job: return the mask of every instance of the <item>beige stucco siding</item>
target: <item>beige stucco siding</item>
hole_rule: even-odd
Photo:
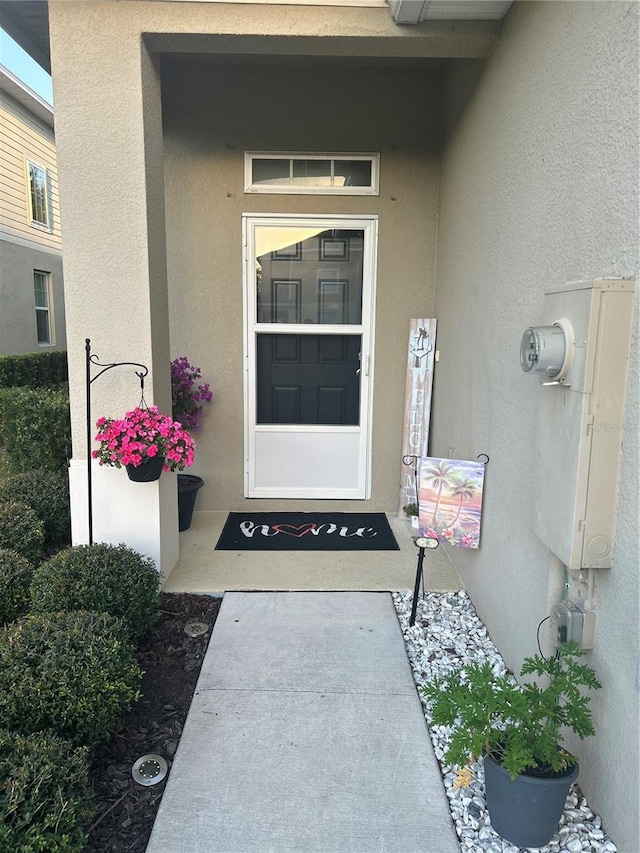
[[[311,7],[155,2],[54,2],[49,5],[52,63],[57,111],[56,135],[65,227],[65,278],[73,447],[72,471],[80,468],[86,453],[83,397],[84,339],[90,336],[95,352],[105,359],[125,359],[148,364],[151,373],[145,389],[147,401],[168,407],[170,346],[166,281],[166,251],[160,113],[161,90],[155,67],[160,54],[185,53],[286,55],[388,60],[452,56],[486,56],[500,31],[496,22],[460,22],[453,28],[443,21],[417,28],[395,27],[386,8]],[[213,442],[237,429],[241,420],[238,341],[225,353],[217,352],[216,372],[228,365],[236,379],[230,396],[211,411],[221,420],[197,459],[212,476],[211,493],[222,478],[222,498],[202,497],[204,507],[231,500],[224,488],[241,489],[240,440],[232,435],[233,454],[212,456]],[[106,517],[103,536],[125,539],[160,561],[162,572],[174,567],[178,538],[170,523],[160,525],[151,501],[138,506],[135,526],[132,513]],[[392,279],[396,290],[383,305],[400,329],[411,315],[429,310],[429,277],[433,278],[433,262],[403,266],[404,281],[396,270],[395,253],[383,250],[380,274]],[[402,225],[416,220],[411,203],[424,201],[419,192],[423,160],[409,144],[407,151],[413,174],[392,203],[398,210],[396,231],[381,221],[381,241],[391,232],[401,248],[417,244],[432,256],[436,200],[416,238]],[[380,429],[394,417],[401,394],[388,380],[379,391],[376,377],[374,441],[386,462],[374,474],[375,501],[394,509],[398,484],[399,446],[381,449]],[[178,205],[198,228],[187,249],[201,258],[200,264],[188,256],[185,266],[191,285],[202,289],[211,268],[211,229],[204,226],[214,224],[208,193],[201,194],[193,172],[189,180],[197,185],[190,197],[205,206]],[[104,376],[91,393],[95,413],[115,416],[137,401],[133,384],[120,374]],[[231,236],[220,272],[229,288],[239,281],[239,219],[217,203],[217,221]],[[155,492],[163,522],[176,510],[175,486],[167,476]],[[392,131],[402,93],[385,98],[386,115],[378,111],[380,124]],[[331,109],[314,118],[313,126],[321,137],[339,106],[336,96],[323,93]],[[73,514],[79,525],[84,498],[82,477],[72,478]],[[248,120],[239,103],[234,103],[226,118],[230,130]],[[431,114],[433,100],[428,95],[413,104],[418,122]],[[400,358],[390,340],[381,338],[376,359]],[[181,285],[182,271],[171,247],[172,291]],[[237,320],[240,293],[222,310],[231,312],[230,329]],[[201,165],[207,181],[219,173],[206,171],[212,160],[206,149]],[[104,482],[106,497],[112,492],[111,480],[100,471],[93,483]],[[190,100],[197,115],[207,116],[206,103]],[[350,144],[334,125],[336,149]],[[349,95],[355,116],[364,90]],[[185,132],[183,144],[188,173],[191,141]],[[399,388],[403,386],[402,367],[395,371]],[[369,138],[365,148],[376,148],[379,139]],[[167,223],[174,229],[174,215],[170,210]],[[75,540],[84,535],[76,524]],[[222,122],[215,123],[220,139]],[[234,200],[236,213],[244,207]],[[167,203],[176,206],[176,194]]]
[[[205,414],[194,470],[208,482],[199,499],[204,510],[237,507],[243,504],[243,317],[241,213],[276,213],[373,214],[379,216],[379,236],[374,403],[372,500],[367,506],[391,511],[397,507],[405,365],[409,318],[432,313],[435,260],[435,234],[438,188],[439,104],[439,72],[433,68],[398,69],[367,66],[216,64],[165,61],[163,80],[168,265],[172,356],[186,355],[201,368],[214,389],[214,402]],[[381,152],[379,197],[252,195],[243,193],[243,150]]]
[[[506,18],[502,40],[483,72],[460,64],[447,76],[448,135],[445,141],[441,179],[436,308],[441,356],[436,372],[432,427],[433,454],[472,458],[483,451],[491,457],[486,476],[482,541],[478,552],[449,549],[473,600],[509,665],[518,672],[523,658],[536,651],[536,627],[562,595],[562,573],[532,531],[534,512],[531,489],[535,475],[538,380],[520,370],[519,347],[523,330],[542,319],[544,290],[571,280],[638,276],[638,7],[636,3],[543,3],[517,3]],[[596,645],[588,657],[604,686],[594,699],[596,737],[570,745],[581,758],[580,784],[621,851],[638,850],[638,769],[639,695],[637,685],[639,652],[638,579],[640,344],[637,312],[626,407],[613,568],[600,571],[596,583]]]
[[[60,250],[61,246],[58,182],[55,146],[52,130],[40,122],[4,93],[0,92],[0,231],[13,237],[28,241],[33,244]],[[49,199],[50,227],[45,229],[32,226],[30,220],[28,196],[29,190],[27,168],[28,161],[47,170]]]
[[[83,380],[83,339],[98,334],[97,347],[128,353],[133,360],[149,362],[150,349],[130,327],[134,322],[121,311],[135,301],[137,322],[147,326],[150,308],[144,296],[135,292],[149,276],[150,247],[155,243],[162,252],[163,230],[147,234],[147,191],[143,177],[157,175],[156,162],[144,142],[154,135],[152,108],[143,129],[143,110],[156,101],[155,87],[140,74],[148,54],[177,52],[282,54],[393,58],[457,56],[485,56],[495,43],[500,26],[495,22],[458,22],[454,29],[443,21],[419,27],[395,27],[386,8],[311,7],[155,2],[72,2],[57,0],[49,5],[52,62],[57,110],[56,129],[59,169],[64,184],[63,213],[65,217],[65,275],[69,296],[67,316],[71,382]],[[115,412],[126,398],[118,383],[107,379],[95,392],[98,406]],[[82,408],[72,400],[72,429],[75,455],[84,455]],[[169,371],[160,364],[151,364],[158,403],[167,392]],[[109,312],[98,320],[94,311],[109,290]],[[154,295],[163,292],[161,269],[155,277]],[[162,198],[153,198],[153,216],[162,210]],[[161,333],[156,322],[154,347],[157,352]],[[93,196],[100,198],[100,208],[95,206]],[[95,196],[86,195],[89,184]]]

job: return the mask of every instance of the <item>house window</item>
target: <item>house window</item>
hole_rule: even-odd
[[[50,295],[51,273],[35,270],[34,275],[35,308],[36,314],[37,340],[39,345],[49,345],[53,344],[51,332],[51,300]]]
[[[29,208],[31,225],[38,227],[49,228],[48,195],[48,177],[47,170],[31,162],[28,162],[29,198]]]
[[[379,195],[379,154],[300,154],[256,152],[247,151],[245,155],[245,193],[365,195]]]

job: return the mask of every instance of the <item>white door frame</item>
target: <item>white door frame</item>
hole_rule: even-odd
[[[299,214],[295,215],[243,213],[243,274],[244,320],[243,324],[245,460],[244,495],[252,498],[369,499],[371,495],[371,459],[376,271],[378,216]],[[359,426],[349,426],[256,424],[256,333],[283,333],[282,324],[257,323],[255,289],[255,227],[264,225],[278,227],[332,229],[338,228],[363,230],[364,234],[362,320],[360,325],[317,325],[287,324],[286,332],[293,334],[362,335]],[[313,448],[322,448],[321,455],[336,461],[335,471],[345,471],[343,482],[321,482],[326,465],[318,473],[318,482],[309,484],[304,481],[304,466],[299,464],[290,484],[274,486],[269,483],[271,473],[281,470],[282,462],[295,446],[302,459]]]

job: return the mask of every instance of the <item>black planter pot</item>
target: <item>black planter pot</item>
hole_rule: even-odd
[[[179,525],[179,532],[182,532],[190,528],[194,509],[198,491],[204,485],[204,481],[199,477],[194,475],[178,474],[178,503]]]
[[[557,830],[570,786],[578,778],[579,768],[576,764],[567,769],[566,775],[554,778],[541,778],[522,775],[513,780],[505,769],[490,758],[486,756],[484,760],[486,801],[492,828],[506,840],[519,847],[534,848],[546,846]]]
[[[164,461],[164,456],[156,456],[146,459],[139,466],[129,465],[125,465],[129,479],[135,482],[151,482],[159,479],[163,469]]]

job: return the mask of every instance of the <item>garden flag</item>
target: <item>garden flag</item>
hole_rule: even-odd
[[[421,459],[419,499],[419,527],[421,536],[432,537],[454,546],[477,549],[479,545],[485,465],[477,461],[470,461],[425,457]]]

